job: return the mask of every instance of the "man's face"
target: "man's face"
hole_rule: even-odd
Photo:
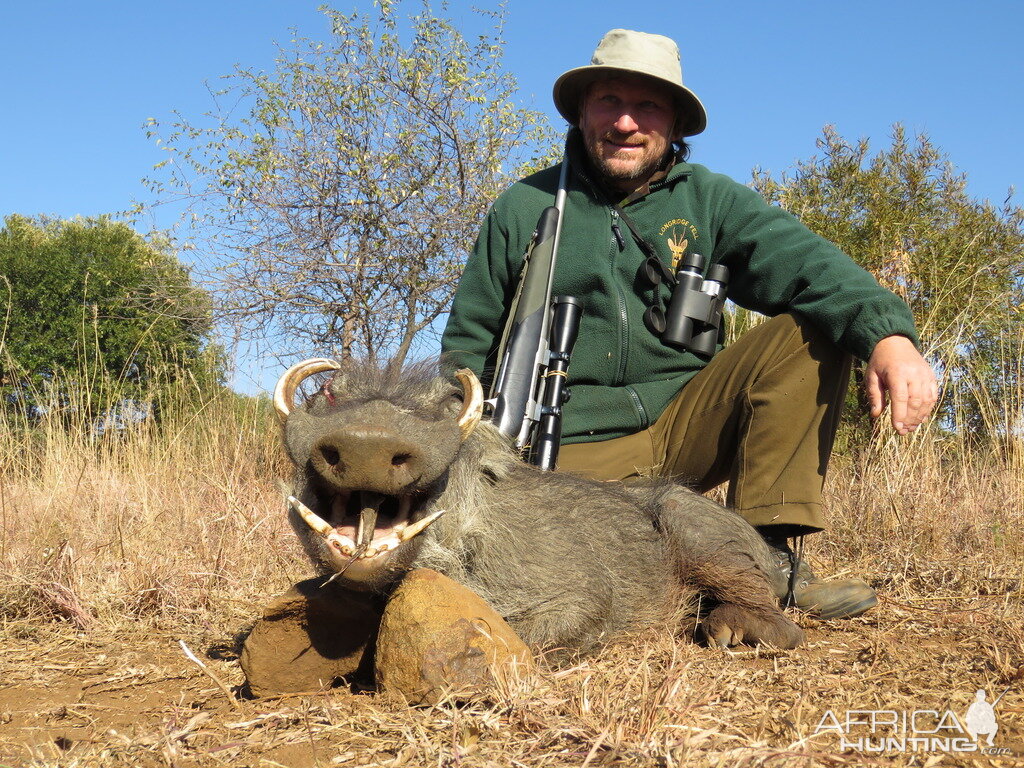
[[[630,192],[642,186],[660,166],[675,136],[675,109],[670,91],[656,82],[642,77],[624,76],[595,82],[589,89],[581,107],[579,124],[590,160],[607,180],[620,189]]]

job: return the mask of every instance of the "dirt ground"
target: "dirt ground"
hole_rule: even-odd
[[[236,638],[213,631],[184,637],[155,632],[147,636],[115,637],[81,633],[60,624],[4,626],[0,662],[0,766],[236,766],[305,768],[352,765],[425,766],[599,766],[1024,765],[1024,609],[1019,589],[1001,594],[899,601],[882,593],[882,605],[860,619],[828,623],[802,619],[810,642],[794,652],[745,650],[729,654],[697,646],[677,634],[659,630],[611,646],[601,655],[564,670],[546,670],[485,702],[415,709],[376,693],[340,688],[292,698],[251,700],[238,696],[242,682]],[[995,754],[982,754],[959,728],[979,688],[996,704]],[[232,692],[231,697],[184,654],[181,639]],[[882,752],[872,748],[893,737]]]

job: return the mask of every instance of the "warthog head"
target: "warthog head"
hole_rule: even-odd
[[[433,376],[409,377],[392,369],[376,370],[360,369],[352,375],[332,360],[312,359],[293,365],[280,379],[275,390],[275,408],[283,422],[286,450],[299,471],[295,494],[289,500],[289,517],[309,556],[322,572],[335,574],[352,588],[375,589],[400,576],[409,566],[419,550],[419,534],[445,512],[434,504],[446,486],[449,469],[482,415],[482,390],[474,374],[466,369],[456,373],[464,392]],[[294,404],[296,390],[307,377],[326,371],[334,372],[321,389],[300,408]]]

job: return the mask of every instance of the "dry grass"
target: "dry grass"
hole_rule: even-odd
[[[147,421],[118,432],[97,435],[90,422],[69,424],[55,407],[39,422],[13,417],[0,421],[0,516],[3,522],[0,537],[0,614],[9,622],[61,616],[84,628],[97,622],[116,631],[124,625],[210,625],[211,618],[240,620],[259,608],[260,596],[288,586],[302,567],[284,520],[276,480],[288,474],[265,401],[246,401],[224,393],[204,397],[199,391],[189,407],[187,389],[167,405],[160,428]]]
[[[160,430],[146,425],[99,439],[89,429],[8,419],[0,424],[0,644],[0,766],[335,766],[616,766],[1008,765],[1024,759],[1024,530],[1024,455],[1004,445],[970,450],[930,431],[906,440],[883,438],[853,458],[837,460],[828,488],[834,528],[807,545],[810,558],[823,572],[864,574],[880,589],[881,605],[861,619],[828,623],[802,618],[810,643],[792,653],[756,650],[725,654],[698,647],[672,628],[618,641],[599,656],[565,670],[545,670],[500,690],[491,701],[413,709],[387,697],[340,689],[292,699],[229,702],[223,691],[181,653],[183,639],[221,681],[240,686],[236,638],[269,599],[309,573],[285,521],[276,480],[287,474],[265,405],[196,393],[191,406],[168,410]],[[977,688],[1007,693],[997,709],[1001,727],[995,742],[1018,757],[842,750],[836,732],[814,732],[827,710],[842,718],[848,710],[951,710],[962,717]]]

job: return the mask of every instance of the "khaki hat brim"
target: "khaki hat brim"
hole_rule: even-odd
[[[553,101],[560,114],[573,126],[578,126],[579,114],[578,110],[581,97],[591,83],[605,77],[627,75],[647,77],[668,87],[676,99],[681,137],[695,136],[705,130],[707,123],[707,113],[699,98],[688,88],[675,82],[644,71],[644,64],[638,63],[635,69],[602,65],[588,65],[567,71],[557,79],[553,87]]]

